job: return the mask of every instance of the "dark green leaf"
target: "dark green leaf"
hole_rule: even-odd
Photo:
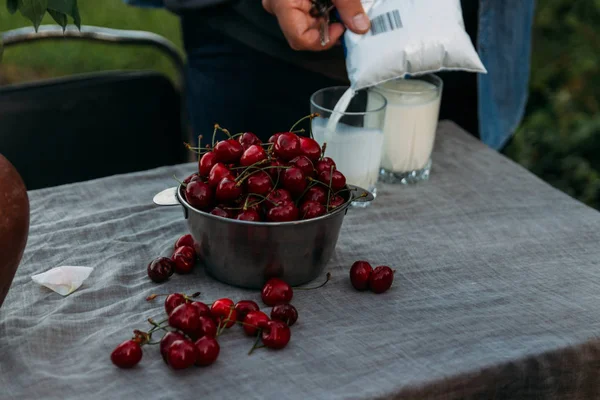
[[[75,25],[79,28],[77,29],[81,29],[81,19],[78,7],[77,0],[74,0],[73,10],[72,15],[73,16]]]
[[[1,38],[0,40],[0,62],[2,61],[3,51],[4,51],[3,48],[3,44]]]
[[[48,0],[47,3],[47,8],[50,9],[60,12],[67,15],[72,15],[72,11],[74,6],[77,2],[74,0]]]
[[[48,7],[49,11],[53,10],[72,17],[75,24],[79,29],[81,24],[79,12],[77,2],[77,0],[48,0]]]
[[[63,32],[67,25],[67,15],[63,13],[49,8],[48,12],[52,17],[59,25],[63,27]]]
[[[37,32],[37,30],[47,10],[48,0],[18,0],[19,4],[19,9],[22,15],[30,20],[33,24]]]
[[[13,14],[18,10],[18,0],[7,0],[7,8],[10,13]]]

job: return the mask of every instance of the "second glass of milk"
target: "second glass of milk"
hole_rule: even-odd
[[[426,76],[392,80],[376,86],[374,90],[384,95],[388,101],[384,133],[384,147],[381,165],[381,180],[390,183],[414,183],[428,179],[432,163],[431,156],[434,144],[440,107],[443,85],[442,80],[434,74]]]
[[[384,135],[383,128],[387,101],[383,95],[370,91],[362,90],[355,93],[347,87],[340,86],[322,89],[314,93],[311,97],[311,113],[318,113],[319,117],[314,118],[311,126],[314,138],[321,146],[326,143],[325,156],[331,157],[336,163],[337,169],[345,175],[347,183],[368,190],[376,196],[376,186],[379,176]],[[356,201],[353,206],[368,206],[369,202],[361,203]]]

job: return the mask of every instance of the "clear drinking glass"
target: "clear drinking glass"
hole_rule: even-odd
[[[379,175],[384,137],[383,130],[387,102],[384,96],[371,90],[360,90],[352,97],[352,92],[347,85],[322,89],[314,93],[310,98],[311,113],[318,113],[319,117],[313,119],[311,128],[315,140],[322,146],[326,143],[325,155],[332,158],[336,163],[338,169],[345,175],[347,183],[366,189],[376,195],[376,186]],[[369,202],[363,203],[355,202],[354,206],[368,207]]]
[[[392,80],[381,84],[372,89],[381,94],[388,100],[384,132],[384,143],[381,167],[381,180],[388,183],[402,183],[407,184],[423,181],[429,178],[432,163],[431,156],[434,145],[443,86],[443,81],[437,76],[432,74],[419,77]]]

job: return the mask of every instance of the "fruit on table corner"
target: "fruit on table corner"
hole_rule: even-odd
[[[27,241],[29,230],[30,216],[29,201],[26,188],[20,176],[12,164],[0,154],[0,308],[4,301],[22,257]]]

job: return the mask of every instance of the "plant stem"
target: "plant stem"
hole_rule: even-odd
[[[257,334],[256,340],[255,340],[254,344],[251,349],[248,353],[248,355],[251,355],[253,351],[257,348],[258,348],[258,344],[262,335],[262,330],[259,330]]]
[[[308,115],[303,117],[299,120],[290,128],[289,132],[293,132],[294,128],[300,123],[305,120],[309,118],[312,120],[315,116],[318,116],[318,114],[310,114]]]

